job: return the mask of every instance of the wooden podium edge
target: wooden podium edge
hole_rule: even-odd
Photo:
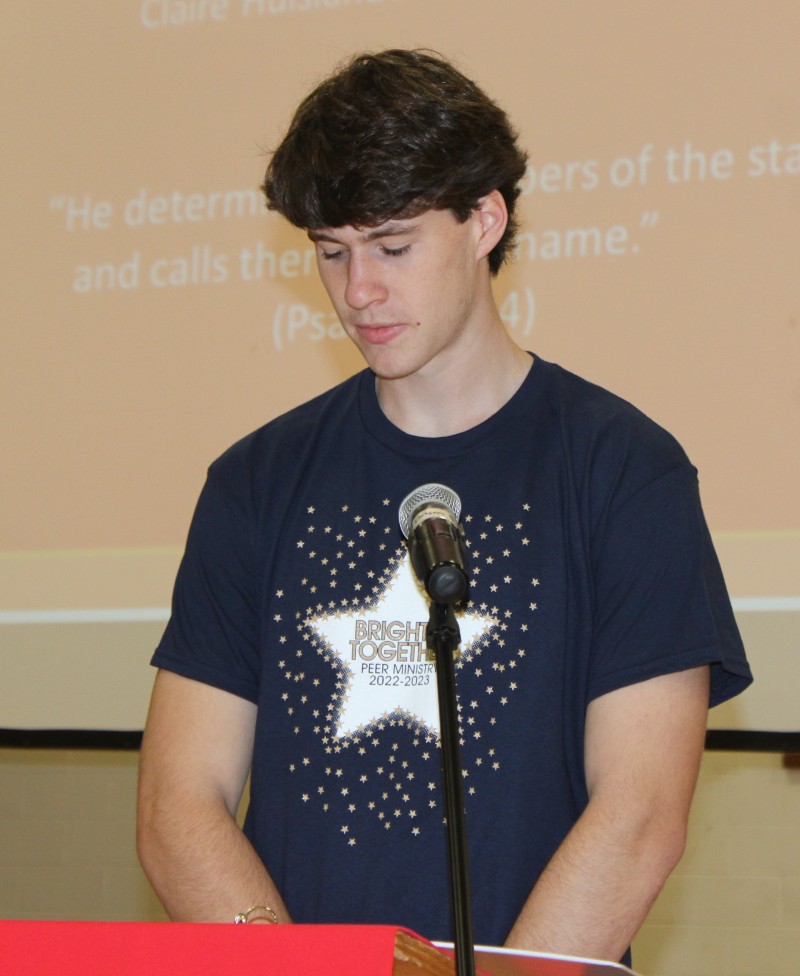
[[[446,955],[434,946],[407,932],[398,929],[396,934],[394,948],[393,976],[455,976],[456,971],[454,959]]]

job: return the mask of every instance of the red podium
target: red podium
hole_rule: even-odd
[[[255,925],[156,923],[0,921],[0,971],[9,976],[182,976],[187,975],[242,976],[249,973],[270,976],[393,976],[453,976],[454,961],[429,944],[395,927],[371,926]]]
[[[9,976],[185,976],[242,976],[247,973],[269,976],[455,976],[455,963],[451,955],[410,932],[389,926],[309,925],[258,925],[151,923],[0,921],[0,972]],[[632,972],[622,966],[579,959],[478,948],[475,955],[479,976],[616,976]]]

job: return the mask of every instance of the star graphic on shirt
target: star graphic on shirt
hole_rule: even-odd
[[[274,584],[269,618],[276,633],[276,664],[289,735],[303,732],[302,753],[286,752],[299,808],[334,822],[340,844],[351,851],[359,840],[362,813],[401,843],[442,822],[443,803],[434,777],[439,743],[438,701],[434,661],[428,658],[425,635],[429,612],[428,598],[411,570],[405,545],[399,540],[392,499],[384,498],[377,508],[334,502],[337,521],[329,514],[331,502],[304,507],[291,545],[297,547],[292,578]],[[500,728],[518,714],[513,705],[524,695],[529,676],[525,660],[536,652],[535,623],[547,606],[529,504],[505,512],[484,510],[466,514],[471,598],[457,613],[462,637],[455,672],[462,697],[457,706],[467,805],[495,784],[509,766],[497,745]]]
[[[319,610],[304,622],[324,644],[343,679],[334,699],[335,738],[346,739],[392,716],[401,717],[438,738],[440,725],[434,666],[425,646],[425,629],[429,614],[429,601],[413,572],[406,550],[401,549],[381,576],[386,581],[371,602],[353,604],[333,612]],[[469,661],[480,641],[498,625],[497,617],[482,610],[465,610],[457,613],[461,635],[460,662]]]

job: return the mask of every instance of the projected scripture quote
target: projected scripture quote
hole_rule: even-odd
[[[82,262],[73,267],[67,287],[81,295],[117,290],[168,289],[309,278],[315,274],[316,263],[313,246],[276,249],[257,233],[268,223],[262,195],[256,188],[203,191],[172,188],[162,192],[141,188],[119,201],[89,194],[63,193],[52,195],[48,206],[65,234],[76,237],[123,229],[129,248],[120,253],[119,234],[114,235],[116,253],[100,261]],[[648,141],[632,154],[621,154],[606,162],[598,158],[529,165],[521,189],[534,230],[522,227],[514,259],[520,268],[531,262],[636,257],[669,218],[667,192],[700,183],[772,179],[800,176],[800,142],[786,143],[773,139],[738,152],[726,147],[708,150],[688,140],[661,149]],[[539,227],[536,217],[537,201],[544,197],[583,197],[586,211],[592,210],[591,197],[603,199],[595,209],[608,214],[626,192],[659,186],[659,205],[628,218],[584,222],[571,226]],[[344,335],[333,311],[299,302],[278,302],[272,310],[272,337],[276,351],[297,340],[341,339]],[[531,282],[500,295],[500,314],[510,329],[528,337],[532,332],[536,315],[536,297]],[[230,222],[247,228],[237,249],[225,251],[205,230],[209,225]],[[185,243],[179,250],[159,254],[158,230],[168,227],[183,231]]]

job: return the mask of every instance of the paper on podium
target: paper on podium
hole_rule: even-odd
[[[637,976],[634,971],[621,964],[571,956],[529,952],[496,947],[475,946],[476,969],[484,976]],[[453,954],[453,944],[436,942],[436,946],[449,953]]]

